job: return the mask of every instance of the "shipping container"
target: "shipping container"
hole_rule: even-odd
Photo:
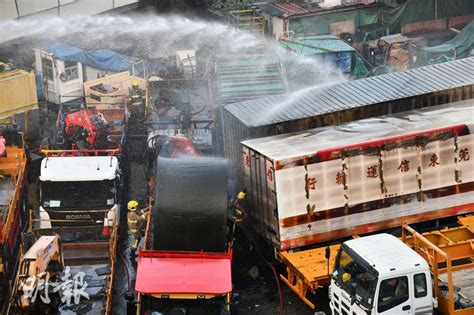
[[[35,73],[19,69],[10,69],[8,65],[0,62],[0,74],[0,124],[7,123],[12,123],[11,119],[16,113],[25,112],[38,107],[37,92],[36,88]]]
[[[474,211],[474,100],[468,100],[376,118],[370,118],[345,124],[250,140],[242,142],[242,162],[244,170],[244,184],[249,193],[250,213],[256,231],[279,250],[293,249],[364,233],[396,227],[408,223],[427,221]]]

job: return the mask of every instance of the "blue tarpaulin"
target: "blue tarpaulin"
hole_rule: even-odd
[[[79,48],[62,43],[55,42],[43,46],[43,49],[48,52],[53,54],[54,57],[61,60],[73,62],[79,62],[98,69],[107,70],[117,72],[129,70],[133,64],[137,61],[130,57],[125,56],[108,49],[104,49],[92,51],[85,51]]]

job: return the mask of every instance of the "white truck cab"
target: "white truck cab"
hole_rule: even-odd
[[[386,315],[433,314],[432,281],[429,265],[424,259],[400,240],[390,234],[378,234],[346,241],[342,244],[337,255],[329,289],[330,308],[333,315],[381,314]]]
[[[92,226],[104,223],[104,215],[108,215],[109,220],[114,218],[119,214],[121,183],[118,159],[114,156],[56,156],[44,158],[41,163],[40,182],[40,228],[48,228],[66,226]]]

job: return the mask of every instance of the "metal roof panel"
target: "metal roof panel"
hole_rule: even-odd
[[[309,88],[281,95],[273,96],[226,105],[225,109],[249,127],[255,127],[316,116],[322,113],[335,112],[346,109],[391,101],[403,98],[474,84],[474,57],[463,59],[397,72],[351,81],[337,83],[332,85]]]

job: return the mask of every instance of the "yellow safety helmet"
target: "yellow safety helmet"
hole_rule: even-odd
[[[242,190],[240,193],[239,191],[237,198],[241,200],[245,199],[246,195]]]
[[[132,86],[139,86],[140,82],[136,79],[132,80]]]
[[[136,211],[138,206],[139,205],[137,201],[133,200],[132,200],[128,202],[127,206],[128,210],[132,211]]]
[[[344,273],[343,273],[342,277],[342,281],[345,282],[349,281],[351,278],[351,274],[346,272]]]

